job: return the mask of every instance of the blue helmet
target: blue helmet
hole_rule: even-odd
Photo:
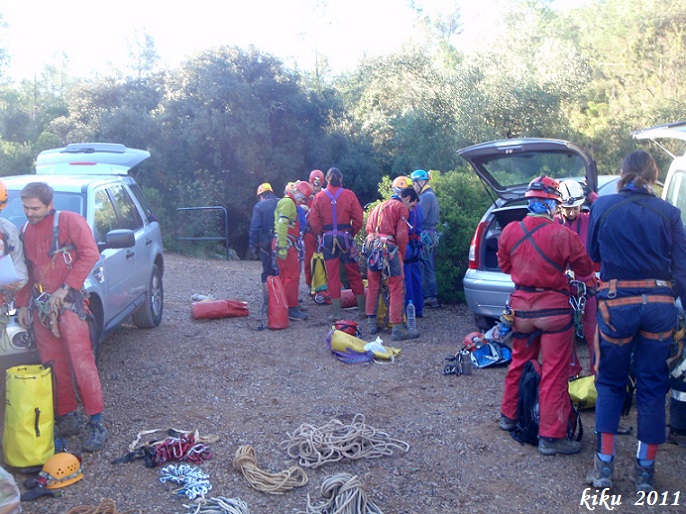
[[[418,169],[414,171],[411,174],[410,178],[414,181],[421,180],[425,181],[429,181],[430,177],[426,170]]]

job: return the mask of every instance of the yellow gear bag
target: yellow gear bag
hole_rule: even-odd
[[[569,382],[568,387],[570,397],[573,404],[581,409],[591,408],[595,406],[597,395],[597,391],[595,387],[594,376],[591,375],[572,380]]]
[[[351,335],[341,330],[333,330],[330,340],[330,345],[331,349],[336,351],[345,352],[348,348],[356,352],[361,353],[366,352],[365,347],[368,343],[361,339]],[[391,360],[400,354],[401,350],[393,347],[384,346],[385,351],[376,350],[372,349],[375,359],[387,360]]]
[[[325,264],[325,260],[322,252],[314,252],[311,259],[311,268],[312,272],[311,291],[314,292],[323,291],[328,289],[328,281]]]
[[[43,465],[54,453],[54,430],[53,387],[51,369],[40,365],[24,365],[9,368],[6,372],[6,402],[4,419],[3,444],[4,460],[8,465],[19,468],[38,466]]]

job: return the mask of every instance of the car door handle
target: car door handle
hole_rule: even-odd
[[[133,250],[128,250],[126,254],[126,258],[127,260],[134,257],[135,253]]]
[[[145,245],[148,246],[152,245],[153,242],[152,239],[146,239],[145,241]]]

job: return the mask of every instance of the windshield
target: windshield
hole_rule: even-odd
[[[580,155],[565,153],[535,151],[537,152],[527,152],[514,155],[505,155],[493,157],[489,160],[484,160],[480,164],[502,188],[520,185],[527,185],[534,178],[545,175],[559,179],[564,179],[572,177],[583,177],[587,174],[584,162]]]
[[[7,205],[0,214],[3,218],[7,219],[20,229],[23,224],[27,221],[19,194],[19,191],[9,191],[9,199]],[[79,214],[84,215],[83,208],[83,197],[77,193],[71,193],[55,192],[53,200],[55,209],[63,211],[71,211]]]

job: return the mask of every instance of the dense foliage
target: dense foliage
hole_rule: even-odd
[[[457,155],[458,148],[491,139],[534,136],[570,139],[589,149],[603,173],[615,173],[622,156],[638,145],[630,136],[634,129],[685,119],[686,82],[680,79],[686,63],[686,0],[595,0],[570,11],[555,11],[548,0],[502,0],[492,12],[492,25],[475,40],[461,36],[459,10],[432,19],[418,10],[417,38],[397,53],[360,62],[356,70],[337,76],[324,72],[311,75],[287,68],[279,59],[253,48],[219,47],[191,56],[176,69],[159,69],[153,39],[141,36],[132,50],[130,68],[87,79],[72,78],[62,65],[48,66],[36,81],[0,85],[0,175],[31,173],[36,154],[44,149],[85,140],[109,141],[150,150],[152,157],[136,172],[164,226],[169,247],[176,230],[177,208],[215,205],[227,208],[230,228],[228,244],[241,256],[246,256],[247,229],[258,183],[270,181],[278,193],[289,180],[306,179],[311,169],[338,166],[344,173],[345,185],[355,191],[364,205],[376,201],[387,188],[389,178],[420,168],[434,170],[432,184],[441,202],[443,228],[437,269],[443,300],[458,300],[472,232],[490,197]],[[0,47],[0,74],[10,55]]]

